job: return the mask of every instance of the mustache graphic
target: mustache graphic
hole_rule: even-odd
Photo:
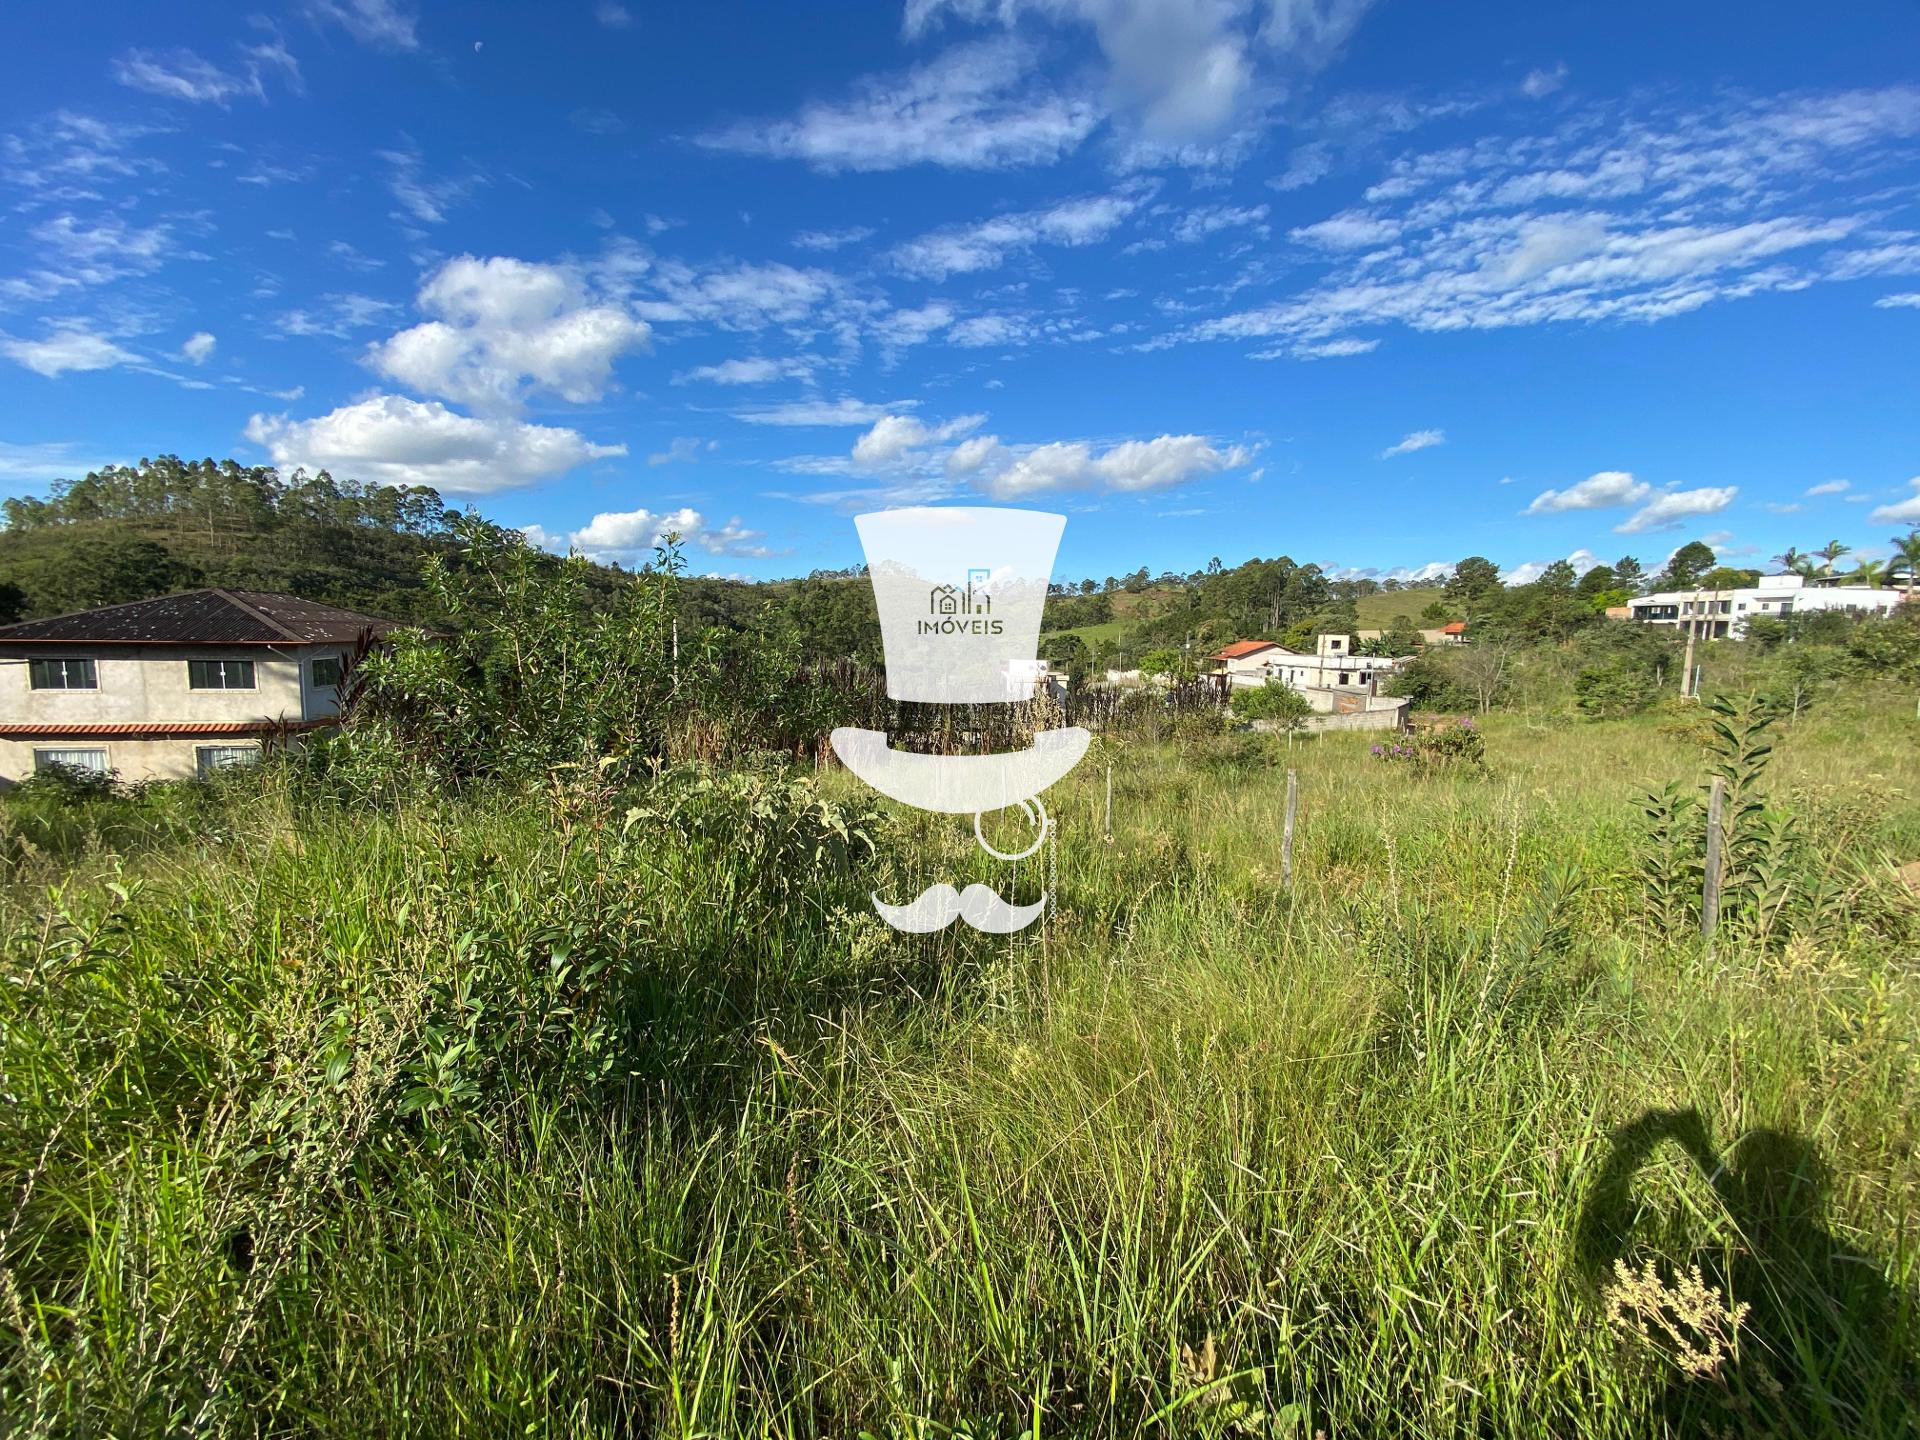
[[[1045,895],[1029,906],[1016,906],[998,896],[991,888],[979,883],[970,884],[963,893],[944,882],[936,882],[906,905],[889,905],[875,894],[871,897],[879,915],[893,928],[908,933],[928,933],[945,928],[957,917],[977,931],[1004,935],[1023,929],[1041,915],[1047,899]]]

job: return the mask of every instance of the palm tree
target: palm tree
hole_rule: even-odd
[[[1780,566],[1783,573],[1796,572],[1800,563],[1804,557],[1795,547],[1790,546],[1785,552],[1773,558],[1775,563]]]
[[[1831,578],[1834,572],[1834,567],[1839,558],[1851,552],[1851,548],[1836,540],[1832,540],[1815,552],[1825,561],[1821,573]]]
[[[1802,555],[1795,562],[1792,567],[1793,572],[1808,581],[1814,580],[1819,574],[1819,568],[1809,556]]]
[[[1888,580],[1903,572],[1905,577],[1905,603],[1911,605],[1914,600],[1916,583],[1920,581],[1920,529],[1916,529],[1903,538],[1894,540],[1894,555],[1888,563]]]
[[[1872,560],[1859,560],[1849,578],[1873,588],[1879,588],[1883,583],[1888,562]]]

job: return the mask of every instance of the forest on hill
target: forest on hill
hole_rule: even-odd
[[[13,498],[0,503],[0,621],[57,614],[207,585],[279,591],[438,628],[459,624],[433,574],[479,548],[526,547],[517,533],[447,504],[429,487],[396,487],[225,461],[160,456],[54,483],[47,498]],[[1581,571],[1560,560],[1523,583],[1507,583],[1494,561],[1474,555],[1420,586],[1362,575],[1336,575],[1284,555],[1227,566],[1217,557],[1191,574],[1140,568],[1126,575],[1053,582],[1039,652],[1079,681],[1113,667],[1188,676],[1210,651],[1231,640],[1261,638],[1308,650],[1318,634],[1379,631],[1362,643],[1376,652],[1407,656],[1419,648],[1418,630],[1465,618],[1486,641],[1594,650],[1593,667],[1611,674],[1628,650],[1635,673],[1660,674],[1664,647],[1648,636],[1603,636],[1605,611],[1646,590],[1750,584],[1759,571],[1724,566],[1707,544],[1682,544],[1655,574],[1631,554]],[[680,643],[715,657],[756,648],[756,665],[851,662],[870,669],[881,662],[880,630],[863,567],[815,571],[803,577],[754,583],[690,574],[671,544],[638,573],[674,564]],[[1844,544],[1778,558],[1811,579],[1908,580],[1920,561],[1920,538],[1895,539],[1896,560],[1843,571]],[[590,611],[611,612],[632,582],[632,572],[579,557],[560,559],[535,550],[524,557],[535,572],[569,574]],[[1416,697],[1459,701],[1468,688],[1455,684]]]

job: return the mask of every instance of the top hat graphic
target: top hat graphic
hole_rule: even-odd
[[[879,614],[890,699],[937,703],[1010,703],[1031,698],[1038,635],[1053,560],[1066,519],[1059,514],[991,507],[915,507],[856,516]],[[1077,764],[1089,744],[1088,731],[1075,726],[1039,734],[1028,750],[984,756],[923,755],[894,750],[882,732],[845,727],[832,731],[831,744],[848,768],[879,792],[929,812],[976,814],[1032,800]]]

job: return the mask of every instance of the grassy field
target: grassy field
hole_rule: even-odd
[[[1917,905],[1893,867],[1920,858],[1920,735],[1909,694],[1840,701],[1776,732],[1764,793],[1803,828],[1792,861],[1814,894],[1803,919],[1765,938],[1730,925],[1710,952],[1690,922],[1649,912],[1638,790],[1703,777],[1698,741],[1657,724],[1487,719],[1487,772],[1420,773],[1373,757],[1368,736],[1107,742],[1049,796],[1059,840],[1010,878],[951,818],[875,815],[847,776],[681,776],[628,796],[568,784],[543,797],[348,810],[267,783],[185,839],[37,857],[26,835],[0,920],[0,1168],[17,1178],[0,1208],[0,1415],[20,1433],[422,1435],[1892,1436],[1910,1433],[1920,1208]],[[1058,897],[1045,923],[1018,937],[895,935],[869,912],[868,891],[902,899],[936,878]],[[1301,782],[1292,888],[1281,884],[1279,823],[1288,765]],[[1109,764],[1114,835],[1101,833]]]
[[[1407,616],[1416,628],[1426,628],[1432,623],[1421,618],[1421,611],[1432,602],[1445,600],[1443,590],[1437,586],[1424,587],[1409,587],[1393,593],[1382,592],[1358,597],[1356,603],[1359,627],[1365,629],[1385,629],[1396,616]]]

